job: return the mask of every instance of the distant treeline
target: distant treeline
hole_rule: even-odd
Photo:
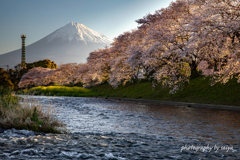
[[[31,69],[35,67],[40,67],[53,69],[57,68],[57,64],[53,61],[46,59],[47,60],[42,60],[31,63],[27,63],[26,65],[21,64],[21,63],[16,66],[15,65],[15,69],[4,70],[3,68],[0,68],[0,86],[11,89],[16,90],[18,89],[18,84],[24,74],[28,72]]]

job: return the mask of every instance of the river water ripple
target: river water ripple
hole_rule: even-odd
[[[77,137],[84,141],[83,138],[88,136],[101,141],[101,136],[110,137],[111,140],[107,139],[101,143],[106,145],[110,150],[102,153],[97,153],[102,156],[98,157],[91,148],[88,150],[93,152],[92,156],[85,158],[88,159],[120,159],[183,159],[187,158],[200,159],[240,159],[240,111],[232,111],[211,109],[195,108],[184,106],[168,106],[152,104],[148,104],[118,100],[112,100],[97,98],[67,97],[58,97],[30,96],[30,98],[34,98],[36,102],[46,107],[53,106],[57,112],[57,117],[63,122],[67,124],[67,128],[73,133],[65,135],[70,137],[69,140],[74,141]],[[77,156],[84,154],[75,148],[72,152],[73,157],[65,156],[68,152],[63,149],[56,158],[70,158],[85,159]],[[138,147],[139,151],[136,149],[132,150],[133,145],[128,144],[132,142],[137,145],[143,143],[145,147]],[[123,149],[115,151],[110,149],[114,148],[112,141],[116,141],[115,145]],[[11,153],[5,154],[7,158],[11,158]],[[97,142],[90,141],[89,146],[93,145]],[[97,145],[100,151],[102,146]],[[19,152],[17,157],[21,157]],[[38,139],[44,139],[42,134],[43,137]]]

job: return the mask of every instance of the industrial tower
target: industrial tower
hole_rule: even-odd
[[[21,62],[24,67],[26,63],[25,54],[25,41],[26,35],[21,35],[22,43],[22,62]]]

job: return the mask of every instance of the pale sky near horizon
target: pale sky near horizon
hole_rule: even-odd
[[[21,48],[21,34],[26,34],[26,45],[31,44],[43,38],[58,29],[71,22],[81,23],[88,27],[109,37],[112,38],[116,37],[126,31],[137,28],[137,23],[134,21],[141,18],[149,13],[153,14],[157,10],[168,7],[172,0],[0,0],[0,54],[6,53]]]

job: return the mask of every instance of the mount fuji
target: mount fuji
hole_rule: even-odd
[[[49,59],[57,64],[63,63],[80,63],[80,62],[84,63],[90,52],[100,48],[103,48],[111,43],[112,43],[112,39],[109,38],[104,35],[93,30],[80,23],[74,23],[72,22],[53,32],[47,36],[32,44],[26,46],[26,63],[33,63],[31,62],[47,59]],[[8,65],[12,68],[19,63],[21,63],[21,49],[20,49],[0,55],[0,65]]]

